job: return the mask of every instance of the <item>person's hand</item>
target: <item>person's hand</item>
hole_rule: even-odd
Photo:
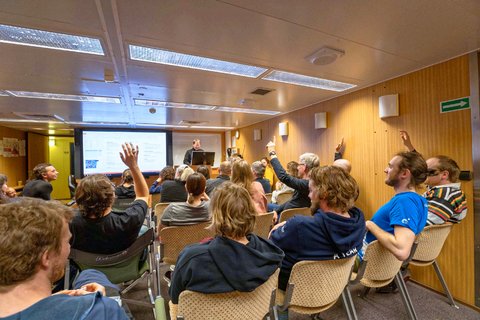
[[[135,146],[131,143],[126,143],[122,144],[123,153],[121,152],[119,153],[122,161],[125,165],[131,169],[136,166],[138,165],[138,157],[139,151],[138,146],[134,147]]]
[[[273,151],[275,151],[275,135],[273,138],[273,141],[269,141],[266,146],[267,150],[268,154],[269,153]]]
[[[201,200],[205,201],[209,201],[210,199],[208,195],[207,195],[205,191],[204,191],[202,195],[201,196]]]
[[[367,220],[366,223],[366,227],[367,231],[370,231],[370,227],[373,225],[375,225],[375,223],[369,220]]]
[[[163,180],[162,179],[160,176],[157,180],[156,178],[156,182],[159,183]]]
[[[344,142],[344,138],[342,137],[341,141],[336,147],[335,152],[338,153],[343,154],[345,146]]]
[[[272,233],[272,232],[285,225],[287,221],[285,221],[283,222],[278,224],[273,227],[270,232],[268,238],[270,238]]]
[[[402,140],[405,147],[408,147],[406,148],[410,151],[416,150],[411,142],[408,132],[404,130],[400,130],[400,136]]]
[[[273,214],[273,218],[272,221],[273,219],[273,224],[275,224],[278,220],[278,213],[275,211],[273,211],[274,215]]]
[[[106,296],[106,292],[105,287],[97,283],[93,282],[91,283],[89,283],[81,287],[80,290],[84,290],[90,293],[99,291],[103,296]]]

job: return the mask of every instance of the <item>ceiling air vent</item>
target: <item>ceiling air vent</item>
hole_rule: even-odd
[[[45,114],[25,113],[16,112],[12,113],[19,117],[24,119],[37,121],[46,122],[65,122],[65,120],[61,117],[55,114]]]
[[[273,89],[263,88],[259,88],[255,89],[255,90],[251,92],[251,94],[262,95],[262,96],[267,94],[271,92],[271,91],[275,91]]]

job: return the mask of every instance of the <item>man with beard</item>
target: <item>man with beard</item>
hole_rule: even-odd
[[[403,261],[407,259],[416,236],[422,231],[426,223],[427,215],[427,201],[423,197],[416,193],[416,187],[425,181],[427,174],[427,165],[421,154],[414,152],[402,152],[395,155],[389,162],[387,167],[384,171],[386,175],[385,183],[393,188],[395,192],[395,196],[375,213],[371,220],[366,222],[367,232],[362,250],[359,254],[359,258],[361,259],[368,243],[377,240],[399,260]]]
[[[87,270],[81,273],[74,285],[75,290],[65,290],[51,296],[52,284],[63,276],[70,250],[70,234],[68,223],[72,217],[72,211],[67,207],[59,203],[48,202],[38,199],[25,199],[18,202],[0,205],[0,318],[9,320],[24,319],[128,319],[125,313],[115,300],[103,296],[105,292],[105,287],[115,288],[101,272],[94,270]]]

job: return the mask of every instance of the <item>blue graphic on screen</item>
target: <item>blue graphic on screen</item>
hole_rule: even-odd
[[[97,164],[98,160],[87,160],[86,159],[85,164],[86,169],[93,169],[97,168]]]

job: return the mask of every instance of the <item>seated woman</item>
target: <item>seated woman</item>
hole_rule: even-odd
[[[198,173],[192,173],[187,179],[185,187],[188,193],[188,197],[186,202],[177,202],[169,204],[167,208],[164,210],[158,230],[159,231],[166,226],[173,226],[190,225],[212,220],[211,219],[208,209],[210,199],[205,192],[206,180],[202,174]]]
[[[187,200],[187,193],[185,187],[185,183],[188,176],[189,175],[194,172],[188,165],[180,165],[176,171],[174,180],[170,180],[166,181],[162,184],[161,197],[161,202],[183,202]]]
[[[267,212],[267,199],[264,192],[262,185],[258,182],[254,180],[253,174],[250,165],[244,160],[240,160],[233,163],[231,181],[234,183],[247,189],[253,201],[258,213],[263,213]]]
[[[365,220],[362,211],[354,206],[359,190],[357,183],[345,170],[332,166],[318,167],[312,169],[309,178],[309,197],[312,203],[313,216],[296,216],[275,226],[271,231],[270,240],[285,252],[285,258],[282,263],[279,278],[279,289],[284,290],[286,289],[292,267],[296,262],[304,260],[331,260],[355,256],[362,246],[365,232]]]
[[[161,170],[159,174],[159,178],[155,180],[149,190],[150,194],[154,194],[161,193],[163,183],[168,180],[170,180],[170,181],[174,180],[175,175],[175,171],[172,166],[167,166]]]
[[[225,182],[217,188],[211,200],[210,209],[212,216],[212,225],[217,236],[208,242],[191,245],[187,247],[181,252],[177,261],[169,292],[172,304],[177,304],[180,293],[185,290],[190,290],[205,293],[222,293],[236,291],[248,292],[253,290],[265,282],[278,268],[283,258],[283,252],[269,241],[258,237],[252,233],[255,223],[257,213],[247,189],[229,182]]]
[[[136,198],[125,211],[120,213],[112,212],[112,206],[114,199],[114,187],[108,178],[103,175],[93,175],[83,178],[76,189],[75,198],[79,208],[79,213],[75,215],[70,224],[70,230],[72,234],[71,244],[73,248],[92,253],[107,254],[119,252],[129,247],[136,240],[146,215],[148,199],[148,186],[138,166],[138,147],[134,148],[132,144],[124,144],[121,159],[131,171],[133,179]]]
[[[281,194],[289,192],[294,192],[294,189],[288,186],[280,181],[279,180],[276,184],[276,188],[275,189],[272,193],[271,203],[272,203],[276,204],[278,195]],[[287,173],[292,176],[297,177],[298,175],[298,164],[296,161],[292,161],[287,164]]]
[[[117,198],[122,199],[134,199],[136,195],[135,196],[134,184],[132,174],[130,169],[123,170],[121,183],[115,189],[115,194]]]

